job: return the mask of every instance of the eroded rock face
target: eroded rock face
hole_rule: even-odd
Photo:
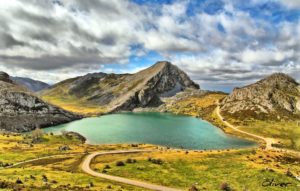
[[[160,97],[172,96],[179,92],[185,90],[183,89],[189,88],[200,89],[199,85],[193,82],[188,76],[188,75],[181,70],[176,66],[173,65],[169,62],[159,62],[149,68],[134,75],[144,75],[144,73],[148,73],[148,75],[143,81],[140,87],[136,88],[124,102],[114,107],[113,110],[117,111],[118,110],[132,110],[137,107],[146,107],[152,102],[160,102],[154,99],[160,99]]]
[[[261,113],[265,114],[269,114],[276,113],[276,115],[280,115],[282,112],[294,114],[298,112],[297,109],[297,101],[300,97],[300,93],[298,90],[298,83],[294,79],[289,76],[285,74],[280,73],[276,73],[254,84],[246,86],[242,88],[238,88],[234,89],[232,93],[222,101],[221,106],[221,110],[231,113],[241,113],[254,112],[257,114]]]
[[[0,130],[10,131],[17,132],[24,132],[31,131],[37,127],[41,127],[40,128],[59,124],[69,122],[76,119],[78,119],[81,117],[65,111],[57,107],[48,104],[29,92],[24,88],[15,84],[11,81],[5,80],[10,78],[5,75],[1,75],[6,78],[1,78],[0,83]]]
[[[186,88],[192,88],[199,89],[199,85],[194,83],[187,75],[187,74],[182,71],[177,67],[168,62],[163,62],[159,63],[156,63],[163,65],[161,70],[149,80],[148,81],[142,90],[139,91],[138,96],[141,106],[147,106],[148,103],[156,96],[172,96]],[[167,94],[170,93],[169,95]]]

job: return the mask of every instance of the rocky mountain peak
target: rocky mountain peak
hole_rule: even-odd
[[[175,65],[168,61],[159,61],[154,64],[154,65],[147,69],[146,70],[147,72],[151,72],[154,69],[155,72],[152,73],[155,74],[151,77],[158,77],[163,79],[161,80],[168,78],[170,81],[171,79],[177,81],[179,85],[181,85],[185,87],[189,87],[199,89],[200,87],[200,86],[191,80],[187,74]]]
[[[299,103],[300,97],[299,84],[291,77],[285,74],[281,73],[275,73],[255,83],[241,88],[237,88],[227,97],[222,101],[221,105],[221,109],[227,113],[236,114],[246,117],[251,114],[251,117],[273,116],[279,117],[283,115],[299,115]]]
[[[163,67],[174,66],[174,65],[170,63],[172,62],[167,61],[160,61],[156,62],[153,66],[153,67],[158,66]]]
[[[97,106],[107,111],[131,110],[137,107],[146,107],[153,103],[159,101],[161,97],[165,97],[172,96],[181,91],[187,88],[200,89],[199,85],[192,81],[185,72],[181,70],[176,66],[167,61],[159,61],[150,67],[133,74],[108,74],[102,73],[90,74],[72,79],[66,80],[51,87],[43,92],[42,94],[44,98],[48,99],[47,101],[63,99],[67,97],[78,100],[82,104]]]
[[[181,91],[188,88],[200,89],[199,85],[192,81],[187,74],[180,69],[176,66],[167,61],[159,61],[149,68],[132,75],[137,79],[142,77],[142,84],[133,91],[128,95],[126,99],[122,99],[121,101],[117,100],[118,104],[117,103],[113,110],[131,110],[137,107],[145,107],[149,106],[152,102],[159,103],[161,97],[168,97],[172,96]]]
[[[299,85],[293,78],[286,74],[282,73],[274,73],[261,80],[256,83],[261,84],[268,84],[270,86],[283,85],[281,86],[288,85],[295,85],[295,86]]]

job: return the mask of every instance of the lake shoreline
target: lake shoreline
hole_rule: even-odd
[[[186,139],[185,142],[180,145],[176,142],[177,146],[172,145],[172,140],[168,140],[171,142],[159,142],[148,141],[153,139],[151,139],[151,138],[144,142],[138,139],[134,139],[134,141],[129,140],[127,143],[125,139],[125,141],[121,138],[115,142],[111,143],[112,139],[106,143],[97,143],[93,137],[91,140],[91,137],[86,136],[80,132],[75,132],[81,135],[86,138],[85,144],[97,145],[114,144],[151,144],[169,148],[190,150],[205,150],[236,149],[253,148],[257,148],[259,145],[254,141],[243,138],[238,137],[231,134],[228,134],[222,130],[222,129],[208,121],[200,118],[188,115],[176,114],[175,114],[171,112],[135,112],[137,111],[129,112],[124,111],[120,112],[117,112],[110,115],[126,114],[129,114],[129,116],[136,114],[141,114],[142,117],[146,118],[146,124],[147,122],[147,117],[149,116],[143,114],[144,113],[148,114],[149,113],[156,116],[156,115],[166,117],[183,117],[189,120],[192,119],[198,119],[196,120],[203,123],[204,127],[201,130],[197,129],[202,132],[200,134],[204,132],[204,134],[196,137],[198,139],[199,139],[195,146],[191,146],[196,143],[192,141],[192,140],[196,141],[193,139],[190,141],[186,141],[190,139],[189,138],[185,138],[186,135],[180,136],[180,139]],[[217,133],[216,135],[212,136],[208,134],[208,139],[202,137],[207,135],[205,133],[207,131],[207,127],[204,126],[210,126],[208,127],[210,128],[214,128],[219,129],[216,131],[212,129],[212,132],[222,132],[221,134]],[[92,120],[96,120],[105,116],[105,117],[109,116],[109,114],[99,116],[95,117],[95,116],[91,117]],[[224,144],[232,144],[234,145],[228,147],[220,146],[220,142],[224,139],[224,141],[221,145]],[[143,120],[145,119],[142,118],[139,124],[135,126],[139,127],[142,123],[142,127],[144,122]],[[95,134],[99,133],[102,134],[103,130],[98,132],[96,128],[96,131],[91,131]],[[219,137],[220,141],[218,140],[218,136],[224,136],[226,135],[226,138],[224,137],[223,138]],[[79,121],[87,119],[88,121],[88,118],[84,118],[80,120]],[[80,125],[80,127],[83,126],[89,126],[87,125]],[[209,141],[209,140],[213,139],[214,141],[213,142]],[[69,130],[74,132],[74,129]],[[238,143],[238,141],[241,141],[241,144]],[[133,134],[136,132],[132,130]],[[202,147],[204,148],[199,148],[197,149],[197,147]],[[157,128],[161,126],[159,125],[158,124]],[[106,122],[104,125],[108,125]],[[45,130],[49,130],[47,127]],[[168,129],[164,130],[168,132]],[[228,141],[232,139],[232,141],[228,142]],[[106,141],[104,140],[100,140],[104,142]],[[70,131],[66,129],[65,129],[63,130]],[[152,137],[157,137],[156,135]],[[61,134],[59,133],[54,133],[57,134]],[[166,115],[168,116],[163,116]],[[197,121],[196,124],[198,123]],[[126,135],[126,130],[125,133]],[[199,131],[198,134],[199,135]]]
[[[137,113],[142,112],[154,112],[165,113],[169,113],[175,115],[184,116],[193,117],[199,120],[207,121],[209,123],[223,131],[226,135],[228,135],[243,139],[251,141],[257,143],[258,147],[264,146],[264,144],[261,140],[253,138],[254,137],[244,135],[237,132],[233,133],[227,131],[218,124],[213,121],[212,121],[208,119],[202,118],[198,116],[188,115],[190,114],[176,113],[168,111],[160,111],[159,109],[155,108],[138,108],[132,111],[128,111],[131,112]]]

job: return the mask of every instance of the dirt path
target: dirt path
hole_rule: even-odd
[[[61,154],[46,156],[33,159],[27,160],[20,162],[14,164],[6,167],[1,168],[4,169],[6,169],[15,167],[21,165],[28,163],[33,162],[40,160],[52,158],[59,157],[71,156],[76,155],[82,155],[85,153],[72,153],[68,154]]]
[[[267,138],[260,136],[247,132],[244,131],[239,129],[235,126],[226,121],[220,113],[220,106],[218,105],[216,109],[216,113],[221,121],[227,126],[234,130],[243,134],[246,134],[252,137],[257,138],[263,140],[266,144],[266,148],[267,150],[272,148],[272,139]]]
[[[106,179],[109,180],[127,184],[135,186],[153,190],[162,191],[181,191],[178,189],[176,189],[158,185],[153,184],[140,181],[133,180],[120,177],[116,176],[113,176],[96,172],[94,171],[90,168],[90,164],[93,158],[95,158],[97,156],[111,154],[117,154],[130,153],[149,152],[153,152],[150,150],[129,150],[123,151],[125,150],[121,150],[119,151],[99,152],[95,152],[87,156],[83,162],[81,167],[83,171],[93,176]]]
[[[239,128],[231,124],[225,120],[224,119],[220,112],[220,108],[219,103],[216,109],[216,113],[220,120],[227,126],[234,130],[243,134],[245,134],[252,137],[262,140],[266,143],[266,150],[272,150],[276,151],[285,152],[293,154],[300,156],[300,152],[292,150],[286,149],[277,148],[272,146],[273,143],[276,143],[276,140],[272,138],[269,138],[261,136],[251,133],[238,129]]]

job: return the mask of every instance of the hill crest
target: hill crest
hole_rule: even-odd
[[[273,117],[278,118],[291,115],[299,115],[300,111],[299,107],[300,93],[299,84],[291,77],[283,73],[275,73],[253,84],[240,88],[235,88],[231,94],[222,101],[221,106],[221,110],[230,114],[243,115],[246,117],[248,115],[252,117]]]

